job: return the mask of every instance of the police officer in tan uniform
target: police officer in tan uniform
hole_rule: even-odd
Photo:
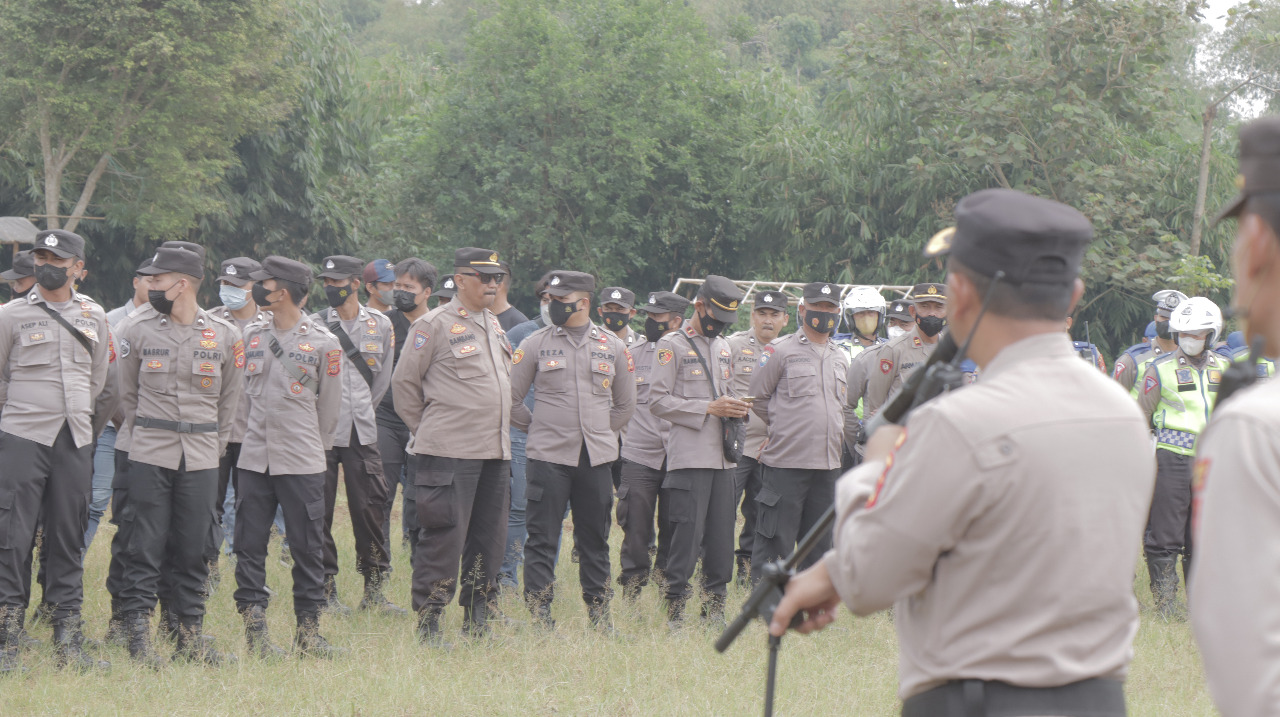
[[[552,324],[528,336],[514,355],[512,377],[512,425],[527,432],[527,537],[524,559],[524,597],[535,619],[545,627],[555,626],[549,612],[554,595],[554,570],[566,505],[572,510],[582,592],[592,625],[611,630],[608,606],[610,600],[608,537],[611,524],[612,486],[610,466],[619,456],[618,432],[628,423],[635,409],[634,362],[623,341],[590,322],[589,309],[596,282],[591,275],[573,271],[554,271],[545,290],[551,297],[549,312]],[[531,385],[534,389],[535,405],[532,413],[523,403]]]
[[[849,377],[850,386],[865,379],[865,389],[860,393],[851,390],[847,400],[850,407],[856,406],[859,397],[864,401],[864,420],[874,416],[892,393],[896,391],[911,372],[926,361],[935,348],[941,331],[946,325],[946,286],[935,283],[923,283],[915,286],[910,297],[913,303],[910,309],[915,318],[915,326],[906,333],[856,357],[854,362],[863,364],[857,369],[851,368],[856,374]]]
[[[666,440],[670,430],[670,423],[650,413],[652,371],[655,364],[657,342],[664,336],[680,329],[690,300],[672,292],[658,291],[650,294],[646,303],[638,309],[646,316],[644,340],[636,343],[630,350],[635,363],[636,409],[627,428],[621,451],[622,474],[617,493],[617,519],[624,535],[620,553],[620,582],[624,597],[634,599],[649,581],[651,566],[650,551],[655,542],[655,511],[658,519],[657,550],[659,572],[663,567],[670,537],[664,509],[658,507],[660,489],[666,470]]]
[[[769,630],[780,636],[796,612],[804,611],[803,633],[830,624],[841,601],[858,616],[893,607],[899,646],[899,689],[905,717],[967,715],[1125,715],[1123,685],[1139,620],[1132,579],[1154,477],[1145,423],[1134,403],[1113,381],[1077,358],[1061,325],[1085,290],[1077,275],[1092,232],[1087,218],[1065,205],[1006,189],[988,189],[967,196],[956,205],[956,230],[931,240],[927,257],[950,250],[947,294],[952,332],[969,336],[997,270],[1006,274],[992,292],[986,319],[977,324],[969,355],[983,369],[977,383],[932,400],[910,414],[904,427],[888,426],[871,436],[864,463],[838,482],[833,547],[820,562],[790,580]]]
[[[250,404],[248,424],[237,465],[235,548],[237,557],[235,602],[246,624],[246,636],[250,651],[266,658],[281,653],[269,640],[265,613],[269,598],[265,580],[265,563],[271,527],[278,506],[282,508],[293,559],[293,598],[297,626],[294,647],[305,656],[334,657],[346,651],[332,646],[319,634],[319,614],[324,605],[322,552],[326,458],[340,416],[344,359],[338,340],[321,325],[304,315],[300,308],[313,278],[309,266],[280,256],[264,258],[261,269],[248,275],[255,281],[252,291],[255,304],[272,314],[269,320],[249,324],[245,331],[245,395]]]
[[[10,269],[0,273],[0,279],[8,282],[10,289],[10,301],[23,298],[35,285],[36,281],[34,275],[34,261],[31,250],[23,250],[14,255]]]
[[[719,334],[735,320],[744,293],[725,277],[708,274],[694,302],[695,313],[685,329],[665,335],[658,343],[650,393],[650,413],[671,423],[667,441],[667,470],[662,487],[662,501],[667,504],[672,536],[665,569],[669,626],[681,626],[695,566],[701,556],[704,595],[703,618],[722,623],[727,584],[733,575],[733,532],[735,521],[733,470],[735,464],[725,456],[723,418],[746,418],[749,404],[731,395],[732,359],[728,343]]]
[[[208,564],[204,558],[218,503],[218,463],[231,434],[243,383],[244,353],[239,329],[199,308],[196,298],[204,272],[202,255],[183,247],[159,248],[150,266],[140,271],[152,277],[148,297],[153,312],[123,325],[118,341],[120,355],[121,409],[131,433],[127,512],[115,539],[122,542],[123,588],[118,595],[133,660],[154,664],[155,656],[150,645],[150,614],[156,605],[162,579],[170,585],[169,608],[178,623],[176,659],[198,660],[216,666],[223,658],[201,640]]]
[[[42,519],[46,577],[44,601],[53,606],[54,643],[59,664],[84,669],[107,666],[87,656],[82,649],[81,607],[83,599],[83,568],[81,559],[92,478],[92,455],[95,439],[115,410],[119,392],[107,367],[117,359],[104,311],[97,303],[73,290],[72,281],[84,268],[84,239],[62,229],[38,232],[33,251],[36,287],[23,299],[8,303],[0,313],[0,465],[0,496],[8,496],[0,506],[0,534],[7,538],[0,548],[0,672],[16,669],[18,641],[23,629],[26,563],[35,539],[37,519]]]
[[[750,395],[750,384],[766,348],[789,323],[788,305],[790,296],[780,291],[759,291],[752,296],[751,328],[727,337],[734,367],[730,386],[731,394],[742,398]],[[743,456],[734,469],[735,489],[734,506],[740,506],[743,524],[738,540],[735,558],[738,583],[745,584],[749,581],[751,560],[755,541],[757,510],[756,498],[761,484],[761,466],[758,460],[767,435],[767,428],[764,421],[750,417],[746,425]]]
[[[498,571],[503,557],[510,489],[511,349],[496,318],[489,309],[505,276],[495,251],[467,246],[455,252],[453,281],[458,289],[453,299],[421,316],[410,326],[409,338],[391,379],[396,410],[414,436],[409,450],[413,455],[419,542],[413,554],[413,610],[419,615],[418,638],[429,645],[447,647],[440,631],[440,616],[462,580],[459,600],[464,610],[464,631],[475,636],[488,632],[489,604],[496,596]]]
[[[768,427],[768,437],[759,460],[763,467],[757,501],[756,537],[751,560],[753,580],[758,580],[760,567],[793,551],[797,540],[812,528],[834,501],[834,486],[841,470],[849,355],[830,337],[840,320],[839,287],[828,282],[815,282],[804,285],[803,302],[797,309],[798,332],[777,339],[763,349],[757,369],[752,376],[749,394],[756,398],[751,407],[757,419]],[[803,566],[812,565],[831,544],[828,536],[812,552]]]
[[[1280,382],[1261,380],[1220,403],[1199,442],[1196,469],[1196,526],[1197,561],[1191,576],[1190,618],[1202,657],[1210,691],[1223,717],[1256,717],[1275,714],[1280,687],[1280,620],[1280,585],[1274,577],[1280,573],[1280,446]],[[1243,319],[1245,338],[1251,343],[1261,340],[1263,356],[1280,356],[1280,116],[1268,116],[1245,125],[1240,131],[1240,195],[1218,216],[1238,219],[1232,258],[1235,315]]]
[[[599,303],[596,309],[605,330],[623,341],[625,347],[629,350],[643,339],[630,325],[631,320],[636,316],[635,293],[623,287],[611,286],[603,288],[599,293]],[[615,489],[620,488],[623,462],[620,457],[611,464],[612,483]],[[619,445],[625,438],[626,426],[619,433]]]
[[[350,610],[340,602],[336,585],[338,566],[337,548],[331,532],[337,493],[339,466],[346,489],[357,558],[357,571],[364,577],[364,595],[359,608],[380,611],[395,616],[407,616],[407,611],[386,600],[382,584],[390,569],[382,520],[388,489],[379,452],[375,409],[390,386],[395,338],[389,318],[375,309],[364,308],[358,301],[362,261],[354,257],[339,255],[324,258],[320,275],[329,308],[311,316],[312,321],[322,324],[339,340],[347,363],[341,379],[343,387],[341,413],[332,440],[333,447],[326,453],[324,548],[326,608],[338,614],[349,614]]]

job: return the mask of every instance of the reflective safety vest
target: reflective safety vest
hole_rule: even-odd
[[[857,356],[868,348],[852,338],[851,334],[847,335],[838,335],[834,337],[836,341],[837,346],[843,349],[848,355],[850,362]],[[855,409],[855,414],[860,421],[863,417],[863,401],[860,397],[858,403]],[[880,345],[886,341],[877,336],[876,343],[871,346]]]
[[[1134,360],[1136,365],[1135,379],[1130,391],[1132,397],[1137,400],[1142,383],[1142,379],[1145,374],[1147,367],[1156,359],[1167,354],[1159,351],[1153,344],[1145,353],[1135,354],[1130,354]]]
[[[1211,351],[1203,369],[1196,369],[1181,353],[1173,352],[1156,358],[1154,364],[1160,385],[1161,398],[1152,416],[1158,447],[1181,455],[1194,456],[1197,438],[1208,422],[1227,361]]]
[[[1277,360],[1264,357],[1260,357],[1257,362],[1256,369],[1256,374],[1259,379],[1267,379],[1275,376],[1277,369]],[[1250,351],[1249,347],[1242,347],[1231,352],[1231,357],[1233,362],[1247,362]]]

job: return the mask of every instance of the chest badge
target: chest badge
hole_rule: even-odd
[[[375,343],[366,343],[364,349],[368,352],[377,352],[380,347]]]
[[[464,326],[458,323],[455,323],[450,327],[449,332],[452,334],[463,334],[466,330]]]
[[[210,362],[201,362],[198,369],[201,373],[212,374],[215,370],[215,365]]]
[[[200,345],[202,349],[216,349],[218,345],[216,341],[210,340],[201,340]]]
[[[546,362],[546,368],[551,369],[557,368],[561,365],[559,361],[555,360],[550,360]]]
[[[201,333],[202,337],[206,339],[212,339],[216,338],[216,332],[212,329],[204,329]]]
[[[467,345],[459,348],[459,354],[466,355],[474,352],[478,349],[476,345]]]
[[[200,383],[201,387],[208,389],[213,386],[213,378],[206,376],[201,379]]]
[[[290,391],[294,394],[301,394],[304,388],[301,383],[294,381],[290,387]]]
[[[298,348],[300,351],[309,353],[314,351],[314,346],[308,343],[303,343],[298,345]]]
[[[157,370],[163,367],[163,362],[155,359],[148,361],[146,365],[148,369],[153,370]]]
[[[256,348],[259,346],[260,340],[259,336],[254,336],[249,343],[249,348]]]

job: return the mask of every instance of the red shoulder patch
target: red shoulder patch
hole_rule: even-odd
[[[109,363],[115,363],[117,355],[115,349],[114,342],[112,334],[108,331]]]
[[[327,366],[327,376],[336,376],[340,374],[342,352],[339,348],[326,352]]]
[[[1124,366],[1122,362],[1118,360],[1115,365],[1113,373],[1113,379],[1118,379],[1123,372]]]
[[[892,360],[886,359],[882,359],[880,362],[880,369],[883,374],[889,374],[893,370],[894,364]]]
[[[899,436],[892,450],[885,460],[885,467],[878,479],[870,496],[864,506],[864,509],[871,509],[877,504],[889,472],[894,464],[896,453],[906,441],[907,429],[903,427],[902,432]]]
[[[628,373],[635,373],[635,365],[634,358],[629,349],[623,349],[627,359],[628,369]]]
[[[234,358],[234,364],[236,368],[244,368],[245,364],[245,355],[243,341],[238,339],[234,344],[232,349]]]

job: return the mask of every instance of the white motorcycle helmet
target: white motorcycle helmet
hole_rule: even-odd
[[[882,295],[874,287],[866,286],[856,286],[842,300],[843,317],[845,325],[854,331],[867,338],[873,338],[885,322],[887,303]],[[868,332],[861,331],[855,324],[855,314],[867,311],[874,311],[878,314],[875,327]]]
[[[1209,331],[1201,350],[1212,348],[1221,333],[1223,325],[1223,317],[1220,308],[1208,298],[1197,296],[1181,301],[1170,316],[1169,325],[1170,331],[1178,334],[1194,332]],[[1178,343],[1182,343],[1181,335]]]

